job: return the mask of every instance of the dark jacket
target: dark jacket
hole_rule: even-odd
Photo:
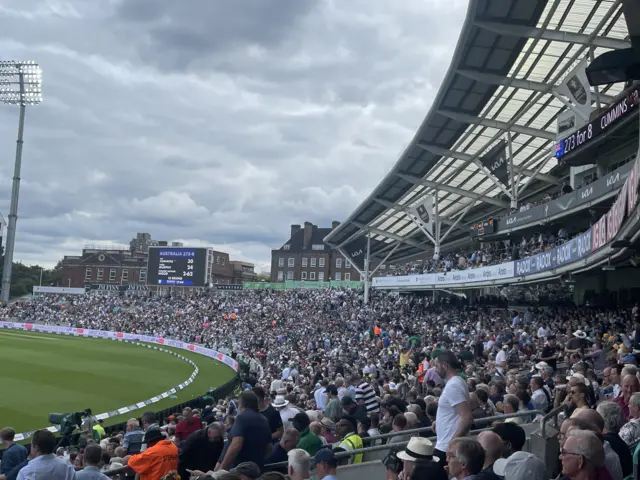
[[[183,443],[183,447],[179,454],[178,471],[182,478],[190,478],[186,469],[195,470],[206,472],[214,469],[222,451],[224,446],[224,441],[221,439],[215,442],[209,441],[206,428],[193,432]]]
[[[611,444],[612,450],[619,456],[624,478],[633,473],[633,459],[628,446],[620,437],[617,433],[608,432],[602,436]]]

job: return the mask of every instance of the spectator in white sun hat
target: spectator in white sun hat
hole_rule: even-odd
[[[534,455],[527,452],[519,451],[514,453],[510,457],[497,459],[493,466],[493,470],[496,475],[509,480],[548,480],[549,476],[547,473],[545,463]]]

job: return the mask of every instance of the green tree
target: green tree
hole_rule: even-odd
[[[60,277],[61,267],[61,262],[53,269],[47,269],[37,265],[32,265],[28,266],[19,262],[13,262],[10,294],[10,298],[17,297],[32,293],[34,285],[40,285],[40,276],[42,272],[42,286],[55,285]],[[2,277],[4,265],[4,255],[0,257],[0,277]]]

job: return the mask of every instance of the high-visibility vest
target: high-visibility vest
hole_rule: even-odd
[[[340,445],[340,447],[345,449],[351,451],[359,449],[363,449],[363,442],[361,437],[355,433],[351,433],[351,434],[344,438]],[[362,463],[363,459],[363,453],[359,453],[352,456],[351,459],[350,464]],[[342,444],[347,444],[348,448],[343,447]]]

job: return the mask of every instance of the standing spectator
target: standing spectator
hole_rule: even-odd
[[[453,353],[445,351],[438,354],[435,360],[438,375],[447,381],[438,402],[436,420],[432,426],[437,438],[435,454],[444,462],[449,444],[453,439],[464,436],[468,431],[473,422],[469,401],[469,393],[467,384],[458,374],[459,363]]]
[[[203,426],[199,418],[194,417],[192,409],[187,407],[182,411],[183,419],[176,425],[175,436],[175,440],[176,444],[180,445],[180,443],[187,439],[188,436],[204,427]]]
[[[99,441],[107,436],[104,427],[104,421],[103,419],[99,419],[98,421],[97,419],[97,424],[93,426],[93,430],[97,432],[98,439],[96,440]],[[95,433],[93,437],[96,437]]]
[[[291,480],[304,480],[310,478],[310,474],[311,456],[305,451],[301,449],[294,449],[288,452],[288,474]]]
[[[262,470],[265,459],[270,453],[272,444],[271,440],[272,436],[267,418],[259,412],[259,405],[258,398],[253,391],[244,391],[239,395],[238,404],[240,413],[237,417],[229,435],[230,442],[228,443],[220,461],[219,468],[227,470],[244,462],[255,462]]]
[[[531,378],[530,383],[531,393],[532,391],[531,401],[535,410],[540,410],[544,412],[548,411],[550,399],[544,388],[544,382],[541,376],[535,376]]]
[[[69,462],[55,456],[54,451],[56,443],[56,439],[52,432],[45,430],[38,430],[32,435],[31,452],[31,459],[27,465],[18,472],[17,480],[35,480],[40,478],[50,480],[71,480],[75,479],[75,469]]]
[[[322,384],[316,385],[316,389],[314,393],[314,398],[316,402],[316,408],[323,411],[326,405],[327,398],[326,391],[326,387],[328,384],[328,380],[324,379]]]
[[[0,474],[8,477],[13,470],[26,461],[28,454],[27,450],[24,446],[14,443],[15,431],[13,428],[7,427],[0,430],[0,440],[4,446],[2,461],[0,464]]]
[[[123,438],[123,443],[122,445],[126,452],[126,454],[131,454],[140,453],[144,437],[144,431],[140,428],[138,420],[134,418],[127,420],[126,428],[126,432]]]
[[[298,409],[292,406],[290,402],[285,396],[281,395],[277,395],[275,401],[273,402],[273,406],[279,413],[284,430],[288,429],[292,427],[291,420],[299,411]]]
[[[375,393],[373,389],[369,383],[363,380],[359,384],[356,388],[355,400],[359,406],[365,406],[367,414],[375,413],[379,412],[379,408],[378,403],[376,399]]]
[[[316,468],[316,473],[315,478],[318,480],[337,480],[336,473],[338,462],[334,452],[329,448],[321,448],[316,454],[312,463],[312,468]]]
[[[189,478],[187,470],[198,470],[206,472],[215,468],[224,447],[224,437],[225,429],[223,424],[219,422],[215,422],[207,427],[197,431],[192,434],[184,441],[183,446],[179,454],[178,464],[179,466],[178,471],[182,478]]]
[[[629,411],[630,417],[629,421],[622,426],[619,433],[620,437],[627,445],[631,451],[635,451],[636,446],[640,443],[640,393],[634,393],[631,397],[629,404]]]
[[[136,454],[127,456],[123,458],[123,462],[139,475],[140,480],[154,480],[163,476],[173,470],[178,470],[178,448],[175,444],[165,437],[160,429],[154,428],[146,431],[143,442],[148,446],[143,452]]]
[[[83,463],[84,467],[82,471],[76,473],[76,480],[108,480],[109,477],[101,473],[100,468],[102,457],[102,448],[97,444],[93,443],[88,445],[84,450]]]
[[[449,443],[446,456],[448,464],[448,472],[451,478],[461,479],[472,478],[477,475],[482,471],[485,459],[485,453],[481,445],[475,440],[468,438],[455,438]]]
[[[283,423],[279,413],[271,404],[267,405],[266,391],[262,387],[257,386],[252,389],[258,400],[258,405],[259,411],[267,420],[270,428],[272,440],[275,444],[281,438],[284,431]]]
[[[326,392],[328,400],[323,412],[326,417],[329,417],[332,421],[336,422],[340,417],[342,413],[342,409],[341,402],[338,398],[338,391],[336,385],[328,385],[326,388]]]

